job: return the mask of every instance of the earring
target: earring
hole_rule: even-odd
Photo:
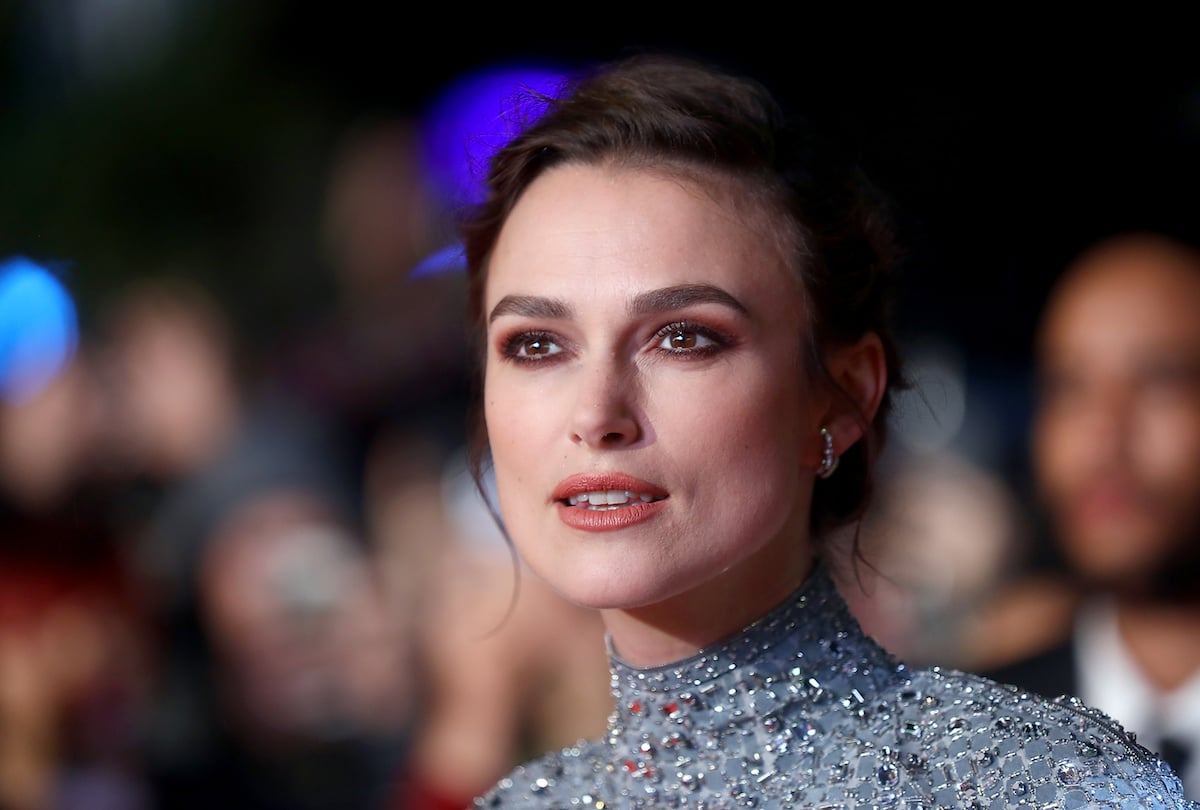
[[[837,468],[840,459],[834,452],[832,435],[826,427],[822,426],[820,431],[824,444],[823,456],[821,462],[816,471],[817,476],[823,479],[829,478]]]

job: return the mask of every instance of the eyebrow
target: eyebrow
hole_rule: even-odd
[[[633,298],[628,307],[630,315],[643,315],[682,309],[692,305],[710,303],[725,306],[743,314],[747,313],[746,307],[736,298],[721,288],[707,284],[683,284],[644,292]]]
[[[488,324],[505,315],[512,315],[533,318],[558,319],[567,319],[571,317],[573,311],[571,307],[560,300],[542,297],[532,296],[509,295],[502,298],[491,311],[488,318]]]
[[[692,305],[711,303],[727,307],[743,314],[747,313],[747,308],[735,297],[721,288],[707,284],[682,284],[644,292],[634,297],[626,308],[631,315],[639,316],[682,309]],[[533,318],[568,319],[573,316],[573,307],[558,299],[534,296],[509,295],[501,299],[491,311],[488,318],[489,324],[501,316],[510,315]]]

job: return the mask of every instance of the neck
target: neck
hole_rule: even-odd
[[[1118,626],[1123,643],[1145,676],[1160,690],[1169,691],[1179,686],[1200,671],[1200,602],[1161,603],[1147,600],[1122,599],[1117,604]]]
[[[735,634],[778,606],[806,580],[814,566],[807,540],[794,540],[788,543],[774,543],[749,563],[730,569],[716,579],[657,604],[635,608],[604,610],[602,614],[615,654],[625,663],[635,667],[655,667],[685,659],[710,646]]]

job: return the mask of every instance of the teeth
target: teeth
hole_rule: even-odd
[[[637,493],[627,490],[588,491],[568,497],[567,501],[572,506],[582,506],[593,509],[614,508],[626,505],[632,502],[639,503],[648,503],[657,499],[653,496],[645,493]]]

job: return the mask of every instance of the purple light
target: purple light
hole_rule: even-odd
[[[533,65],[493,65],[465,75],[446,86],[434,99],[423,118],[423,138],[425,166],[437,195],[451,208],[479,202],[487,161],[493,152],[517,132],[520,123],[539,110],[542,104],[528,92],[554,96],[567,74],[559,69]]]

